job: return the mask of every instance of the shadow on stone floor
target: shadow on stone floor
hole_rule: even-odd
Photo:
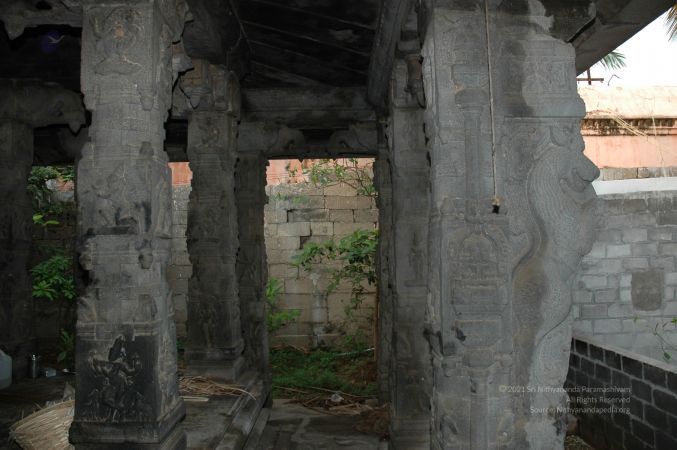
[[[387,441],[380,441],[379,436],[362,433],[355,429],[361,420],[360,416],[342,416],[324,414],[304,407],[286,400],[276,399],[273,405],[268,423],[257,446],[248,450],[312,450],[321,449],[328,450],[339,449],[362,450],[379,450],[388,448]]]

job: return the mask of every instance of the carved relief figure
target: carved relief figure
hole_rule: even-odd
[[[515,345],[523,348],[516,366],[518,382],[524,385],[562,387],[568,368],[568,355],[571,337],[571,280],[581,259],[591,248],[594,237],[594,218],[592,211],[597,197],[590,183],[598,176],[598,170],[582,153],[582,141],[575,127],[547,127],[546,136],[541,147],[536,150],[535,160],[527,180],[528,208],[535,217],[536,228],[530,230],[532,246],[524,263],[517,268],[515,274],[515,300],[517,304],[515,318]],[[526,429],[531,448],[548,448],[559,445],[564,436],[558,432],[566,420],[561,413],[552,415],[531,416]],[[527,401],[535,408],[556,408],[566,403],[566,393],[553,392],[530,396]]]
[[[139,38],[142,26],[140,14],[132,8],[117,8],[111,11],[101,24],[98,19],[94,19],[93,29],[98,39],[97,46],[98,53],[104,55],[104,59],[95,65],[95,72],[99,74],[108,74],[129,75],[140,71],[143,66],[138,62],[132,59],[136,56],[131,54]]]
[[[137,380],[143,369],[143,365],[138,354],[128,355],[124,337],[119,336],[115,341],[109,351],[107,359],[100,357],[95,350],[91,352],[88,359],[88,368],[98,387],[90,392],[86,406],[91,419],[106,422],[117,422],[143,420],[149,420],[151,408],[137,386]]]

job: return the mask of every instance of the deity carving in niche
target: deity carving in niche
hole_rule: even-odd
[[[98,39],[97,44],[97,53],[104,55],[104,59],[95,65],[95,72],[104,75],[129,75],[142,70],[142,64],[133,60],[133,51],[139,39],[142,27],[142,21],[138,12],[131,8],[116,8],[107,15],[101,23],[96,17],[93,21],[93,30]]]
[[[152,410],[148,401],[140,391],[140,384],[139,379],[143,371],[143,365],[137,351],[130,355],[128,351],[128,343],[123,336],[119,336],[114,342],[108,353],[108,358],[104,359],[94,349],[90,352],[86,369],[94,380],[95,387],[90,392],[85,403],[86,413],[91,420],[107,422],[117,422],[149,420]]]

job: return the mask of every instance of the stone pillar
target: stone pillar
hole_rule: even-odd
[[[0,346],[13,357],[13,375],[15,379],[27,376],[27,356],[34,348],[32,286],[28,265],[31,243],[32,217],[32,203],[27,191],[27,183],[33,160],[33,127],[68,123],[75,132],[85,121],[83,106],[78,94],[66,90],[56,85],[24,80],[0,80],[0,96],[3,100],[0,106],[0,202],[3,206],[0,210],[0,296]]]
[[[250,368],[263,375],[265,385],[269,384],[268,354],[268,338],[267,334],[265,289],[267,282],[267,269],[264,233],[264,206],[267,201],[265,190],[267,160],[258,153],[241,152],[238,157],[236,172],[236,189],[237,219],[239,227],[239,250],[237,260],[237,272],[242,318],[243,335],[245,342],[245,357]]]
[[[390,119],[388,134],[392,179],[392,233],[391,284],[393,300],[393,325],[390,399],[391,409],[391,442],[394,449],[430,449],[430,393],[432,373],[428,343],[423,333],[427,290],[428,258],[428,194],[429,170],[423,124],[423,111],[415,90],[409,87],[420,84],[420,66],[418,57],[408,58],[409,66],[402,60],[396,61],[391,82]]]
[[[188,214],[187,243],[193,270],[192,276],[189,282],[186,357],[189,373],[233,382],[238,378],[243,368],[243,346],[236,266],[238,250],[238,217],[236,213],[235,178],[237,124],[239,117],[239,89],[236,76],[226,76],[222,69],[212,66],[208,69],[212,75],[210,91],[216,101],[208,102],[202,99],[198,109],[191,113],[188,130],[188,157],[193,175]],[[207,70],[205,64],[195,70]],[[188,80],[184,78],[182,82],[185,87]]]
[[[33,158],[33,131],[31,125],[13,120],[0,120],[0,202],[3,206],[0,213],[0,301],[0,343],[5,351],[13,357],[13,375],[15,379],[27,376],[27,356],[34,348],[33,326],[32,322],[33,308],[31,280],[28,270],[28,262],[31,244],[32,204],[26,189]]]
[[[377,256],[376,261],[378,280],[377,303],[378,313],[377,368],[377,379],[379,400],[384,403],[390,402],[391,379],[392,373],[393,331],[393,297],[391,279],[393,236],[392,227],[392,182],[390,153],[384,138],[388,128],[382,125],[383,129],[379,130],[379,137],[382,142],[378,142],[378,154],[374,164],[374,184],[378,194],[377,198],[379,235]]]
[[[425,121],[431,161],[431,182],[427,324],[434,370],[432,396],[431,441],[432,449],[562,448],[565,430],[567,394],[561,390],[567,372],[571,333],[571,284],[575,268],[592,243],[591,210],[596,197],[590,183],[598,174],[596,167],[582,155],[583,145],[579,127],[586,110],[576,91],[573,47],[559,39],[563,26],[581,27],[589,17],[580,17],[563,1],[559,11],[536,0],[518,8],[514,2],[429,1],[426,9],[423,57],[426,106]]]
[[[84,146],[78,169],[78,242],[79,262],[85,278],[85,287],[79,298],[76,359],[77,385],[75,416],[69,437],[77,449],[185,449],[185,436],[180,425],[185,410],[178,392],[174,314],[166,274],[171,248],[171,182],[167,156],[163,150],[164,125],[171,103],[171,91],[173,82],[171,44],[179,40],[187,9],[181,0],[124,0],[112,3],[88,1],[83,5],[82,86],[87,108],[92,112],[89,143]]]

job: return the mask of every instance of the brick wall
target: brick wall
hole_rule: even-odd
[[[590,338],[573,338],[569,371],[566,384],[571,400],[570,407],[578,418],[578,433],[597,450],[677,449],[677,371],[674,367]],[[614,389],[605,393],[591,390]]]
[[[282,341],[296,345],[309,346],[317,344],[317,340],[329,342],[339,337],[342,326],[348,325],[349,330],[359,326],[368,338],[372,338],[375,297],[375,289],[370,286],[368,295],[355,316],[357,320],[344,324],[345,319],[344,306],[348,304],[351,290],[347,284],[342,285],[326,299],[323,295],[329,282],[329,276],[325,270],[320,270],[316,277],[291,265],[291,258],[298,253],[306,242],[320,243],[332,239],[337,241],[358,229],[374,229],[377,225],[378,212],[373,198],[366,196],[358,196],[354,189],[344,184],[316,188],[309,183],[270,185],[267,190],[269,201],[265,208],[266,247],[269,271],[269,276],[279,279],[284,290],[279,303],[283,309],[300,309],[300,317],[296,322],[278,330],[272,343]]]
[[[677,345],[677,333],[670,319],[677,316],[677,300],[674,293],[677,288],[677,272],[675,258],[677,254],[677,191],[664,191],[602,196],[598,213],[599,223],[598,238],[591,251],[583,260],[574,284],[574,332],[583,336],[595,336],[598,340],[660,359],[664,358],[660,340],[654,333],[657,326],[670,342]],[[677,351],[672,356],[677,359]]]

